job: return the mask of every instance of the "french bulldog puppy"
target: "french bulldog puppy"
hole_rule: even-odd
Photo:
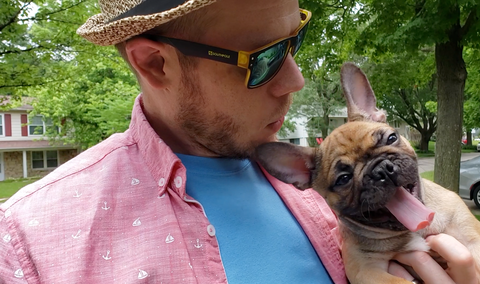
[[[352,284],[368,284],[383,283],[407,284],[412,282],[386,273],[390,260],[398,253],[412,251],[431,251],[424,239],[429,235],[443,233],[453,236],[468,248],[477,263],[477,272],[480,272],[480,224],[457,194],[419,176],[416,153],[406,139],[386,123],[385,113],[377,109],[374,93],[364,73],[355,64],[347,63],[342,67],[341,80],[347,104],[349,122],[335,129],[322,143],[318,148],[302,147],[287,143],[274,142],[261,145],[256,151],[256,159],[270,174],[284,182],[292,184],[300,189],[312,188],[322,195],[339,219],[340,232],[343,239],[343,252],[347,277]]]

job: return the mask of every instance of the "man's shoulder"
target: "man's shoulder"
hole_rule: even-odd
[[[49,203],[54,202],[55,198],[48,198],[48,196],[60,196],[62,192],[70,189],[77,189],[83,185],[86,186],[98,177],[100,172],[108,165],[113,168],[123,160],[132,158],[126,151],[131,147],[135,147],[135,143],[128,134],[122,133],[120,134],[115,134],[96,145],[84,151],[60,166],[48,175],[37,181],[24,187],[11,197],[3,204],[1,205],[0,210],[4,211],[28,199],[30,203],[40,202],[43,203]],[[101,190],[103,184],[98,182],[96,188]]]

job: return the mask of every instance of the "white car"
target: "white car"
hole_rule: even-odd
[[[476,206],[480,208],[480,156],[471,159],[466,161],[461,162],[460,167],[459,195],[464,199],[471,200],[475,202]]]
[[[478,143],[477,146],[477,151],[480,152],[480,143]]]

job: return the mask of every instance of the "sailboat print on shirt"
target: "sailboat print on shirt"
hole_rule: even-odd
[[[136,227],[141,225],[142,223],[141,224],[140,218],[138,218],[133,222],[132,226]]]
[[[138,279],[144,279],[149,276],[149,275],[146,271],[139,269]]]
[[[170,232],[166,238],[165,242],[168,243],[172,243],[174,240],[173,236],[171,236]]]
[[[132,178],[131,185],[137,185],[141,182],[137,179],[135,178]]]
[[[3,238],[3,241],[7,243],[11,241],[11,235],[10,234],[6,234]]]
[[[28,224],[28,226],[33,227],[37,226],[39,225],[39,221],[35,219],[31,220]]]
[[[14,276],[17,278],[23,278],[24,276],[23,270],[21,269],[19,269],[15,271]]]

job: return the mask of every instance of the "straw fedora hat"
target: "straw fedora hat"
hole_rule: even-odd
[[[111,45],[119,43],[169,21],[215,2],[217,0],[116,0],[98,0],[101,8],[101,13],[90,17],[76,32],[86,39],[98,45]]]

